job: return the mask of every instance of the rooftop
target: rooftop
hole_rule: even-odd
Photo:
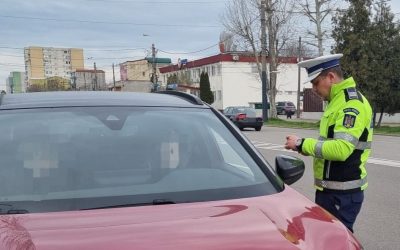
[[[105,71],[97,69],[96,71],[93,69],[76,69],[75,72],[80,72],[93,73],[97,72],[98,73],[105,73]]]
[[[183,69],[194,68],[221,62],[242,62],[249,63],[256,62],[256,58],[252,54],[248,52],[227,52],[229,53],[224,53],[196,60],[190,61],[180,67],[176,64],[160,68],[160,73],[167,73],[177,71]],[[297,64],[297,57],[279,57],[278,60],[280,63],[293,64]],[[269,60],[267,57],[267,64]]]

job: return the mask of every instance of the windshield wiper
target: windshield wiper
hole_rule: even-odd
[[[4,215],[5,214],[24,214],[29,213],[29,211],[25,209],[15,209],[14,210],[13,205],[9,204],[0,203],[0,208],[0,214]],[[7,207],[7,209],[5,209],[1,208],[2,207]]]
[[[134,203],[122,204],[106,206],[97,207],[89,208],[84,208],[79,210],[88,210],[103,209],[112,208],[129,207],[140,206],[159,205],[175,204],[177,203],[172,200],[166,199],[155,199],[151,202],[141,203]]]

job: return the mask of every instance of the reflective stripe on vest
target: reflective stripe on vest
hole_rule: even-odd
[[[367,183],[367,178],[362,179],[343,182],[315,179],[314,182],[315,185],[321,188],[325,188],[335,190],[349,190],[353,189],[360,188]]]
[[[315,153],[315,157],[320,158],[322,159],[323,157],[322,152],[322,148],[324,141],[318,141],[315,147],[314,152]]]
[[[370,142],[366,142],[360,141],[355,137],[349,134],[345,133],[335,133],[334,138],[332,139],[340,139],[345,140],[351,143],[356,147],[354,148],[360,150],[371,149],[372,143]],[[321,136],[317,139],[320,141],[323,141],[332,140],[331,138],[326,138]],[[322,149],[322,146],[321,147]]]

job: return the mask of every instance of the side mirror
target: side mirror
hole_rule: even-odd
[[[284,155],[280,155],[275,158],[276,170],[277,173],[285,183],[289,185],[294,183],[302,177],[304,173],[305,169],[305,165],[303,161],[295,157]]]

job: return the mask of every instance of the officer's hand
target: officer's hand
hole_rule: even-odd
[[[297,151],[296,145],[296,141],[301,138],[297,137],[299,136],[293,135],[288,135],[286,138],[285,149],[290,149],[296,151]]]

